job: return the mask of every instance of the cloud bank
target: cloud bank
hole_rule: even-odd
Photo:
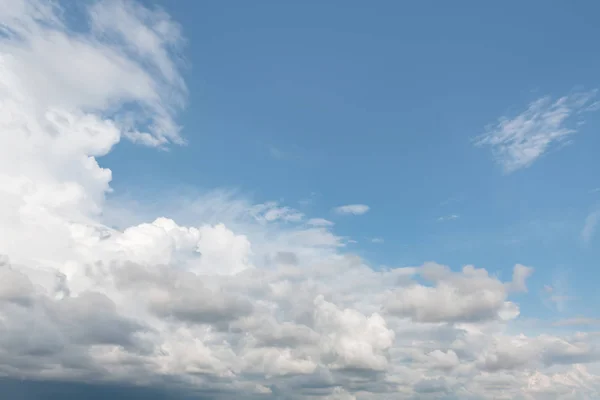
[[[163,12],[120,1],[85,3],[86,28],[73,29],[64,19],[68,11],[46,2],[9,1],[0,9],[0,250],[0,370],[0,387],[15,389],[15,379],[92,385],[97,390],[123,384],[174,391],[199,398],[377,399],[524,399],[587,398],[598,394],[600,379],[593,373],[600,358],[597,335],[582,333],[564,336],[519,333],[512,328],[521,311],[512,297],[525,291],[531,268],[516,265],[512,279],[502,280],[483,269],[468,265],[457,271],[433,262],[414,267],[374,270],[360,258],[343,252],[343,241],[331,231],[331,224],[321,218],[304,222],[304,215],[278,203],[252,204],[236,195],[219,192],[193,199],[178,199],[169,216],[129,224],[124,221],[143,219],[139,209],[120,204],[118,229],[107,222],[116,205],[107,201],[112,173],[97,161],[124,138],[153,147],[183,142],[175,121],[176,111],[185,104],[185,86],[179,72],[180,27]],[[361,214],[369,209],[352,207],[350,213]],[[36,385],[28,385],[34,399]]]

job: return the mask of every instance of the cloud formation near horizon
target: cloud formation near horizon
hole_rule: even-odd
[[[124,383],[175,390],[212,398],[384,399],[439,398],[491,399],[503,397],[517,399],[586,398],[599,392],[600,378],[584,367],[600,359],[597,335],[516,334],[511,328],[521,311],[513,296],[524,291],[533,269],[517,264],[512,277],[503,281],[483,268],[468,265],[457,271],[433,262],[411,267],[375,270],[357,256],[343,252],[343,240],[333,232],[331,222],[317,217],[306,220],[304,214],[276,203],[253,204],[239,196],[218,192],[172,204],[173,214],[128,224],[123,221],[143,219],[138,208],[106,201],[113,172],[100,166],[97,158],[108,153],[123,139],[159,147],[183,142],[174,116],[185,103],[185,86],[178,69],[181,28],[162,11],[147,9],[133,2],[112,0],[89,3],[86,31],[74,30],[62,19],[66,12],[39,0],[9,1],[0,11],[0,133],[0,373],[7,378],[107,384]],[[341,213],[362,215],[370,209],[365,205],[341,206]],[[122,226],[116,228],[106,220],[118,211]]]

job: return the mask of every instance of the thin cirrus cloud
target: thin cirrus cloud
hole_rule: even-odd
[[[577,318],[573,318],[563,319],[556,321],[553,325],[558,327],[581,326],[585,326],[600,325],[600,319],[596,318],[575,317]]]
[[[179,27],[165,13],[117,0],[84,3],[93,26],[87,30],[83,23],[71,31],[62,17],[68,14],[43,2],[14,0],[0,8],[0,23],[7,34],[0,37],[0,238],[0,394],[26,400],[46,398],[48,393],[65,393],[62,398],[147,396],[121,385],[136,383],[154,393],[171,390],[175,398],[332,400],[434,398],[496,399],[501,398],[558,398],[566,392],[574,398],[597,398],[600,380],[583,365],[600,360],[598,335],[525,332],[513,325],[520,312],[515,294],[523,293],[533,269],[517,264],[512,277],[504,280],[482,268],[469,265],[457,270],[432,262],[404,268],[375,269],[359,256],[344,251],[344,239],[331,232],[331,224],[274,201],[257,205],[236,194],[221,192],[175,199],[162,192],[157,205],[128,203],[117,195],[107,198],[113,171],[101,166],[101,158],[123,139],[157,147],[182,142],[174,120],[171,93],[184,93],[172,40],[179,36]],[[367,205],[341,208],[352,215],[367,212]],[[145,129],[149,111],[153,118],[152,129]]]
[[[288,155],[288,154],[279,148],[274,146],[269,146],[268,149],[269,153],[274,159],[281,160],[285,159]]]
[[[345,205],[334,208],[334,212],[341,215],[362,215],[366,213],[370,210],[370,206],[363,204],[348,204],[350,205]]]
[[[441,216],[437,218],[437,221],[440,222],[446,222],[458,219],[460,216],[457,214],[451,214],[449,215]]]
[[[474,144],[479,147],[489,147],[498,163],[507,174],[529,167],[540,157],[550,149],[561,143],[565,143],[567,139],[577,132],[577,124],[574,120],[583,113],[598,110],[598,102],[592,102],[597,93],[596,89],[591,91],[576,93],[561,97],[555,100],[548,96],[543,97],[529,104],[526,110],[515,116],[511,117],[503,116],[494,124],[488,126],[483,134],[475,138]]]
[[[587,244],[591,241],[597,229],[598,224],[600,221],[600,210],[595,210],[597,211],[592,212],[586,217],[583,228],[581,232],[581,237],[584,243]]]

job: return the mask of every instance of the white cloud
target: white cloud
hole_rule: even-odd
[[[312,218],[307,221],[307,224],[312,226],[319,227],[324,227],[333,226],[334,224],[333,222],[322,218]]]
[[[434,262],[415,267],[374,270],[358,257],[343,252],[343,240],[330,230],[331,224],[309,219],[294,209],[275,203],[253,204],[238,194],[218,191],[198,196],[173,196],[162,191],[157,205],[133,204],[117,194],[107,200],[113,171],[101,167],[95,157],[108,153],[124,136],[156,146],[180,141],[171,113],[184,91],[170,47],[179,39],[179,29],[164,14],[113,0],[92,7],[93,30],[74,33],[59,19],[63,12],[32,2],[14,2],[0,9],[0,22],[15,34],[0,37],[0,183],[0,357],[0,390],[6,379],[135,384],[190,390],[210,398],[375,399],[437,398],[441,393],[460,398],[536,398],[541,392],[553,398],[565,392],[578,399],[597,395],[600,379],[577,363],[594,368],[598,359],[598,335],[583,334],[561,337],[545,334],[514,334],[511,323],[520,310],[511,297],[515,291],[525,291],[530,269],[517,265],[510,282],[502,282],[484,269],[468,266],[457,272]]]
[[[379,237],[375,237],[377,238],[372,238],[371,241],[373,243],[383,243],[384,241],[384,239]]]
[[[527,292],[526,281],[533,273],[533,268],[529,267],[520,264],[516,264],[513,270],[513,275],[511,284],[508,287],[509,290],[516,292]]]
[[[102,111],[113,115],[113,123],[130,139],[158,147],[169,142],[182,142],[173,114],[185,101],[186,87],[178,72],[175,57],[181,39],[178,26],[170,20],[166,14],[147,10],[128,2],[114,1],[99,2],[89,9],[89,20],[92,31],[88,34],[72,35],[49,3],[18,0],[2,11],[2,29],[10,34],[2,42],[4,84],[9,91],[18,91],[31,112],[48,113],[45,123],[67,123],[66,110]],[[136,112],[127,112],[119,106],[124,103],[137,104]],[[51,23],[39,24],[40,20]],[[18,76],[11,75],[18,70]]]
[[[490,146],[497,160],[507,174],[529,166],[546,152],[559,143],[563,143],[571,136],[576,133],[576,129],[570,124],[572,119],[584,112],[594,111],[593,107],[589,108],[590,102],[596,95],[596,90],[588,92],[576,93],[561,97],[553,101],[551,97],[543,97],[529,104],[528,108],[519,115],[512,117],[501,117],[497,124],[488,126],[483,134],[476,138],[475,142],[477,146]]]
[[[515,266],[514,281],[506,285],[496,279],[489,276],[486,270],[465,266],[460,274],[454,273],[446,267],[435,264],[427,264],[416,271],[423,279],[433,282],[436,286],[428,286],[416,283],[401,287],[391,293],[386,303],[386,309],[391,313],[399,316],[408,317],[417,322],[437,323],[442,322],[467,322],[493,320],[506,320],[516,318],[519,314],[519,309],[515,304],[507,300],[509,288],[515,286],[523,290],[525,277],[519,272],[523,266]]]
[[[387,352],[393,344],[395,336],[394,332],[387,327],[386,322],[379,314],[375,313],[368,317],[356,310],[348,308],[342,310],[334,304],[324,300],[324,295],[319,295],[315,298],[314,325],[317,330],[323,332],[320,347],[328,366],[334,369],[354,368],[378,371],[384,371],[388,364]]]
[[[304,217],[305,215],[287,206],[280,207],[276,202],[269,202],[267,203],[261,204],[253,206],[250,212],[258,221],[269,222],[279,221],[290,222],[300,222]]]
[[[584,226],[581,232],[581,237],[584,243],[589,243],[593,237],[595,233],[597,226],[600,221],[600,209],[590,213],[585,219]]]
[[[349,205],[345,205],[336,207],[334,210],[335,213],[341,214],[356,215],[360,215],[364,214],[370,210],[370,208],[368,205],[360,204],[351,204]]]
[[[438,222],[445,222],[455,220],[459,218],[460,216],[456,214],[449,214],[451,215],[442,216],[437,219]]]

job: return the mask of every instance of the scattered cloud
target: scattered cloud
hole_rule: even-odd
[[[552,325],[560,327],[579,326],[583,326],[600,325],[600,319],[596,318],[575,317],[577,318],[564,319],[557,321]]]
[[[520,264],[516,264],[513,270],[512,282],[508,289],[514,292],[527,292],[526,282],[529,277],[533,274],[534,270],[533,268],[529,267]]]
[[[558,271],[554,273],[553,284],[551,285],[544,285],[544,300],[549,307],[554,308],[560,312],[565,312],[568,303],[573,297],[569,295],[566,288],[567,277],[564,271]]]
[[[122,139],[159,147],[182,142],[172,113],[185,89],[176,68],[179,27],[162,12],[115,0],[87,4],[91,26],[71,30],[63,18],[65,11],[40,1],[8,1],[0,12],[4,34],[0,37],[0,216],[0,392],[12,393],[26,385],[34,399],[46,390],[82,398],[112,393],[150,398],[160,391],[173,390],[177,398],[245,399],[468,398],[557,398],[565,392],[575,398],[593,398],[600,390],[600,378],[584,367],[600,360],[598,335],[510,334],[513,321],[521,313],[513,293],[524,292],[531,269],[517,264],[510,281],[504,282],[484,269],[468,265],[458,270],[432,262],[406,268],[376,269],[343,248],[344,239],[334,233],[329,225],[276,202],[254,204],[241,194],[220,191],[184,197],[162,192],[157,204],[125,201],[115,193],[108,198],[113,171],[101,166],[99,157],[110,152]],[[368,211],[368,206],[347,206],[345,213],[358,214]],[[135,389],[152,388],[151,394],[115,385],[136,385]]]
[[[563,143],[571,136],[577,132],[570,122],[584,112],[595,111],[595,107],[590,107],[590,103],[598,92],[594,91],[576,93],[561,97],[555,100],[548,96],[539,99],[529,104],[528,108],[519,115],[512,117],[501,117],[497,123],[487,127],[484,133],[475,139],[475,146],[487,146],[491,148],[496,160],[502,167],[505,173],[511,173],[530,166],[540,157],[555,145]]]
[[[466,199],[466,196],[463,194],[458,195],[452,196],[441,202],[439,204],[440,207],[448,206],[448,205],[457,203],[462,202]]]
[[[268,153],[273,159],[282,161],[285,160],[289,161],[294,160],[299,161],[303,159],[307,152],[305,151],[297,145],[289,143],[282,147],[278,145],[277,146],[272,144],[267,146]]]
[[[315,204],[316,201],[319,196],[316,192],[313,192],[307,197],[299,200],[298,202],[299,206],[303,207],[307,207]]]
[[[317,227],[329,227],[334,225],[334,223],[333,222],[326,219],[320,218],[312,218],[307,221],[307,225],[309,225]]]
[[[273,158],[278,160],[282,160],[288,157],[288,154],[282,150],[272,145],[268,147],[269,153]]]
[[[600,100],[597,100],[586,106],[583,111],[588,112],[592,112],[600,110]]]
[[[371,241],[373,243],[384,243],[384,239],[379,237],[374,237],[376,238],[372,238]]]
[[[451,215],[442,216],[437,219],[438,222],[445,222],[455,220],[459,218],[460,216],[456,214],[449,214]]]
[[[249,212],[257,221],[268,222],[280,221],[287,222],[298,222],[304,220],[304,214],[290,207],[284,206],[280,207],[277,202],[268,202],[263,204],[259,204],[252,207]]]
[[[368,205],[360,204],[351,204],[349,205],[345,205],[334,208],[334,212],[338,214],[353,215],[362,215],[366,213],[371,209]]]
[[[600,209],[592,212],[586,217],[583,228],[581,232],[581,237],[584,243],[587,244],[591,241],[596,231],[597,226],[600,221]]]

